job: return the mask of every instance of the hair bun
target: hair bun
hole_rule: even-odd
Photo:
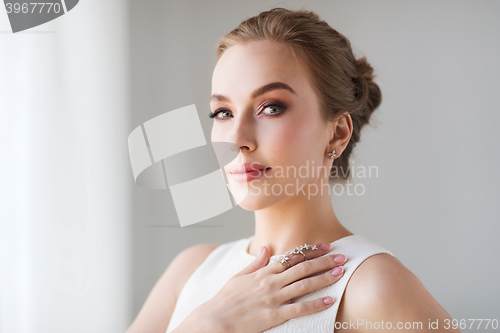
[[[382,97],[380,88],[373,80],[374,76],[373,73],[373,69],[364,56],[363,58],[357,59],[355,63],[358,75],[357,82],[357,97],[359,102],[360,108],[358,115],[361,122],[361,126],[368,123],[372,112],[380,105]]]

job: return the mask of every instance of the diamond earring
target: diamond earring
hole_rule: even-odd
[[[331,151],[333,152],[326,154],[333,160],[335,158],[339,157],[338,156],[335,152],[335,150]]]

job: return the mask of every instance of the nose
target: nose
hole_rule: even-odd
[[[228,138],[231,142],[240,147],[240,152],[244,151],[249,152],[253,151],[256,147],[255,132],[255,122],[249,117],[243,117],[239,116],[232,119],[231,129],[229,131],[229,136]]]

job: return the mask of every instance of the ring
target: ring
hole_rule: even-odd
[[[291,267],[291,266],[287,260],[291,259],[287,257],[286,254],[285,255],[281,255],[277,256],[277,260],[279,260],[281,264],[282,264],[285,269],[285,270]],[[286,267],[285,265],[286,262]]]
[[[281,263],[285,269],[285,270],[291,267],[291,266],[287,260],[291,259],[287,256],[287,254],[302,254],[304,257],[304,261],[308,261],[306,255],[301,251],[304,249],[316,250],[317,249],[316,245],[312,245],[304,244],[303,246],[297,247],[293,250],[291,251],[287,251],[285,254],[277,256],[276,260],[280,260],[280,264]],[[286,267],[285,265],[286,262]]]
[[[312,245],[305,244],[304,245],[300,247],[296,247],[294,250],[286,252],[288,253],[295,254],[301,253],[304,257],[305,261],[307,260],[306,255],[301,251],[304,249],[316,250],[317,249],[316,245],[310,246]]]
[[[289,268],[290,267],[286,267],[284,263],[285,262],[280,262],[285,269],[285,270]],[[287,264],[289,265],[288,262]]]

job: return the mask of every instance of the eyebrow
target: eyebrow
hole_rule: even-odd
[[[251,98],[254,99],[260,96],[269,91],[280,89],[284,89],[289,91],[296,95],[298,94],[287,84],[282,82],[274,82],[265,85],[257,89],[251,94]],[[210,96],[210,101],[215,100],[217,100],[223,102],[228,102],[231,100],[227,97],[222,95],[215,94]]]

